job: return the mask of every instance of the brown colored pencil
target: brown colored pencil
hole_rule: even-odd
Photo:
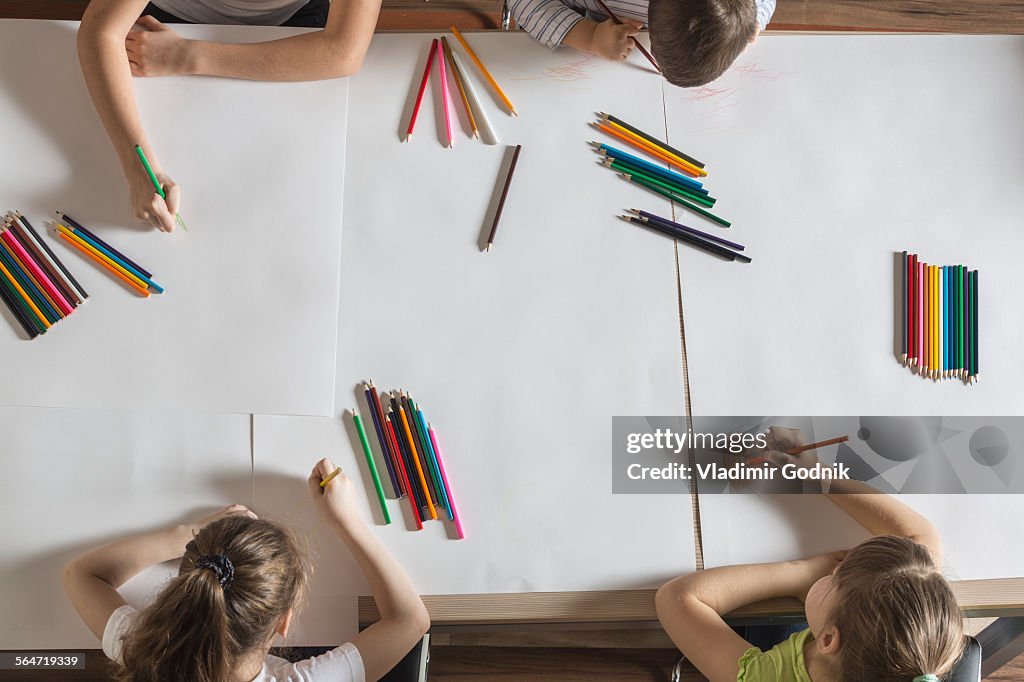
[[[465,86],[463,80],[464,77],[454,59],[450,46],[445,37],[441,36],[441,41],[443,51],[449,64],[450,71],[453,75],[466,113],[471,127],[474,138],[478,138],[479,135],[475,119],[465,90]]]
[[[494,241],[498,226],[517,162],[522,146],[520,143],[515,149],[497,208],[491,228],[485,250],[489,251]]]
[[[660,74],[661,70],[654,58],[635,37],[630,37],[636,47]],[[604,13],[617,24],[621,25],[623,23],[607,6],[602,0],[596,0]]]
[[[848,441],[850,436],[845,435],[843,436],[808,444],[787,450],[785,454],[794,455],[800,454],[807,451],[829,446]]]

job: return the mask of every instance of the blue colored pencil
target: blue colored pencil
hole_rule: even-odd
[[[454,516],[450,501],[449,491],[446,489],[444,478],[441,474],[438,462],[438,456],[429,437],[429,433],[426,420],[421,409],[416,408],[415,412],[416,418],[422,433],[427,434],[425,441],[427,450],[429,455],[428,461],[429,461],[438,484],[438,492],[442,499],[443,506],[448,516],[449,520],[454,520]]]
[[[143,282],[157,293],[163,293],[164,289],[136,267],[133,266],[115,251],[105,246],[93,237],[85,230],[71,226],[67,227],[84,241],[122,267]]]
[[[607,155],[617,159],[624,163],[628,163],[636,166],[641,169],[660,176],[677,183],[690,187],[694,190],[706,195],[708,191],[704,189],[702,183],[685,176],[652,163],[606,144],[597,142],[593,143]]]
[[[65,213],[61,211],[57,211],[58,218],[63,220],[78,231],[83,232],[79,236],[87,236],[91,238],[93,242],[103,247],[111,254],[115,255],[132,268],[136,273],[140,273],[146,277],[152,277],[152,273],[147,271],[110,245]]]

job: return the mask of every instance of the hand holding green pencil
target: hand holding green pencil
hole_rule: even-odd
[[[132,202],[136,212],[136,217],[146,220],[166,232],[172,231],[174,223],[169,220],[169,215],[174,214],[176,223],[186,231],[189,230],[178,212],[178,206],[180,202],[180,193],[176,185],[166,176],[161,180],[154,171],[141,147],[136,144],[135,151],[148,179],[150,188],[155,191],[155,196],[143,183],[141,187],[134,182],[132,186]]]

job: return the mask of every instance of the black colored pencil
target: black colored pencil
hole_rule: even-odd
[[[411,452],[408,447],[397,410],[393,406],[392,411],[387,414],[386,418],[391,424],[399,450],[399,454],[402,458],[407,472],[409,472],[409,482],[410,488],[409,492],[418,508],[422,509],[426,507],[426,499],[419,481],[415,474],[415,468],[411,456]]]
[[[674,230],[658,223],[643,220],[639,218],[630,216],[621,216],[624,220],[677,240],[726,260],[749,263],[753,260],[748,257],[681,231]]]
[[[19,304],[16,292],[11,289],[9,284],[6,279],[0,276],[0,297],[4,302],[31,340],[42,333],[36,329],[35,325],[30,322],[31,318],[27,316],[21,304]]]
[[[35,239],[54,262],[74,288],[77,290],[83,300],[89,297],[88,293],[71,274],[52,250],[48,246],[25,216],[16,211],[15,216],[32,234]]]
[[[739,251],[745,250],[745,246],[719,237],[695,228],[689,227],[646,211],[633,209],[633,212],[653,222],[657,222],[669,227],[681,230],[699,238],[714,242],[731,249]]]
[[[384,426],[379,418],[372,392],[370,386],[366,383],[364,393],[377,437],[383,459],[392,485],[392,489],[397,499],[401,497],[401,491],[387,445],[387,440],[384,434]]]
[[[407,418],[416,449],[432,499],[436,507],[443,507],[438,490],[438,483],[435,478],[434,472],[429,460],[429,451],[424,447],[423,435],[420,431],[415,414],[415,404],[409,396],[403,393],[401,397],[401,402]]]
[[[494,241],[500,219],[507,196],[517,162],[522,148],[522,144],[518,144],[515,149],[499,201],[493,221],[485,250],[489,250]]]
[[[603,112],[599,112],[599,116],[611,121],[650,142],[656,146],[664,149],[694,165],[701,169],[705,169],[705,164],[690,156],[672,147],[665,142],[658,139],[634,127],[622,120],[612,115]]]
[[[971,314],[972,318],[971,325],[973,331],[972,338],[972,370],[973,376],[976,381],[979,374],[979,326],[978,319],[979,315],[978,296],[978,270],[974,270],[970,275],[971,281]]]
[[[58,211],[57,213],[59,217],[67,221],[71,226],[80,231],[112,253],[143,275],[148,278],[152,278],[152,273],[144,269],[140,266],[86,228],[65,213]]]

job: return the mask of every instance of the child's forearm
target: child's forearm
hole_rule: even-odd
[[[591,19],[583,18],[575,24],[563,38],[562,45],[580,50],[581,51],[594,53],[594,36],[598,24]]]
[[[68,567],[69,573],[96,578],[116,589],[146,568],[182,556],[186,545],[191,539],[192,535],[189,527],[182,525],[167,529],[140,534],[99,547],[74,560]]]
[[[803,598],[813,581],[820,577],[812,575],[809,567],[803,560],[777,563],[737,565],[708,569],[674,579],[661,588],[663,598],[666,593],[677,597],[684,594],[692,596],[713,609],[718,615],[724,615],[742,606],[773,598],[784,597]]]
[[[928,547],[937,562],[941,561],[941,541],[938,531],[929,520],[894,497],[877,491],[866,484],[859,481],[836,480],[831,482],[829,493],[826,497],[874,535],[892,535],[909,538]]]

